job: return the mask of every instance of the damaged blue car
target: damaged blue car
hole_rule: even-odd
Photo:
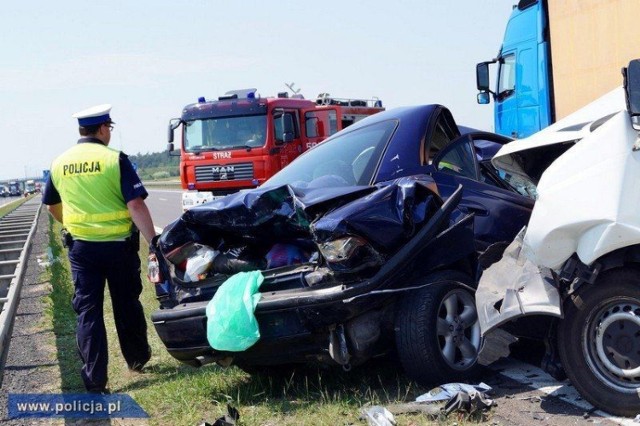
[[[161,271],[154,278],[160,308],[152,314],[152,321],[167,350],[180,361],[197,367],[214,361],[221,365],[235,364],[245,369],[291,363],[317,363],[342,366],[346,370],[394,350],[409,377],[424,384],[463,379],[474,372],[482,342],[474,298],[476,283],[483,267],[501,256],[502,251],[528,221],[535,197],[535,185],[523,175],[512,175],[491,165],[490,159],[510,138],[457,126],[449,110],[439,104],[392,109],[358,122],[302,155],[259,188],[243,191],[189,210],[165,229],[150,255],[154,268]],[[261,271],[262,278],[253,312],[260,336],[254,344],[240,350],[212,347],[207,338],[207,306],[229,278],[246,271]]]

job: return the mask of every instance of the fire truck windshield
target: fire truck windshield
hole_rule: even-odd
[[[267,125],[267,115],[252,115],[247,116],[219,117],[187,121],[185,127],[184,148],[185,152],[193,152],[227,150],[245,148],[261,147],[265,145]]]

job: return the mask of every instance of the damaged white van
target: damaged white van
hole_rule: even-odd
[[[640,412],[640,95],[640,60],[634,60],[623,70],[624,82],[623,86],[535,135],[504,146],[493,159],[494,164],[501,169],[539,179],[537,190],[538,197],[528,225],[506,250],[502,258],[483,273],[476,295],[477,308],[483,336],[499,325],[515,335],[545,339],[547,350],[543,367],[557,376],[564,371],[583,397],[596,407],[617,415],[634,416]]]

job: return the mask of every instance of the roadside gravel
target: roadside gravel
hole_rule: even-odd
[[[43,299],[51,290],[50,284],[46,279],[44,262],[48,261],[47,257],[48,237],[48,218],[46,212],[41,212],[36,231],[33,236],[31,250],[24,276],[21,297],[14,324],[0,392],[0,415],[5,424],[13,425],[34,424],[64,424],[64,420],[51,420],[25,419],[7,420],[7,394],[12,393],[59,393],[61,380],[55,344],[55,336],[51,327],[45,327],[45,304]]]

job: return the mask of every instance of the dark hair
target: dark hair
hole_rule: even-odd
[[[99,128],[103,125],[108,125],[111,123],[107,122],[106,122],[98,124],[87,126],[80,126],[79,128],[79,132],[81,136],[85,136],[94,135],[98,132]]]

